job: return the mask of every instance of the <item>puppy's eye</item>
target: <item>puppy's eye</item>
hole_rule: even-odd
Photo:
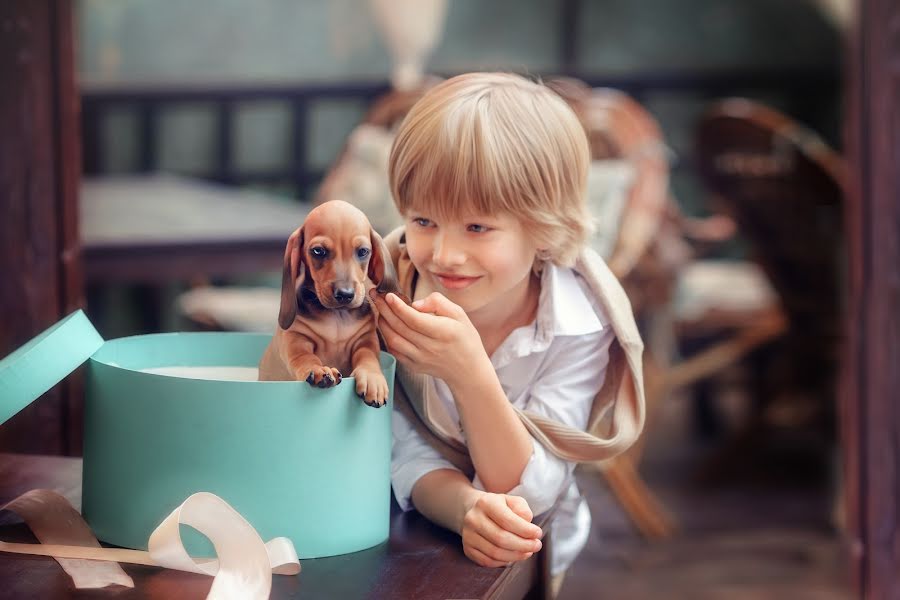
[[[369,256],[370,252],[369,248],[363,247],[359,247],[356,251],[357,258],[362,259],[363,259]]]
[[[322,247],[314,247],[310,249],[310,254],[315,257],[320,259],[325,258],[328,254],[327,250]]]

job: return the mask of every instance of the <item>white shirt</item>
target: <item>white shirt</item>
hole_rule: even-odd
[[[586,429],[593,400],[603,383],[609,358],[608,353],[614,334],[599,300],[591,297],[587,285],[574,271],[547,263],[543,269],[536,321],[512,331],[490,358],[510,403],[518,408],[549,417],[578,429]],[[554,575],[567,569],[587,541],[591,522],[589,510],[574,481],[564,491],[562,487],[576,466],[553,455],[533,439],[533,453],[522,474],[519,484],[507,493],[524,497],[535,516],[551,508],[557,497],[564,494],[553,522],[553,536],[551,570]],[[456,469],[422,438],[399,411],[393,411],[392,485],[397,502],[404,511],[412,509],[411,492],[419,478],[436,469]],[[438,397],[456,425],[455,433],[460,441],[466,440],[459,426],[459,415],[448,386],[441,380],[435,380]],[[476,474],[473,484],[477,489],[485,489]]]

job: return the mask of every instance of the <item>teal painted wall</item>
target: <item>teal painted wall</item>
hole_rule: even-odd
[[[83,79],[122,82],[188,82],[321,81],[386,80],[391,64],[365,0],[80,0],[78,7],[79,71]],[[808,67],[839,68],[841,47],[838,34],[813,6],[805,0],[583,0],[577,27],[577,68],[601,76],[682,70]],[[450,0],[444,35],[430,62],[430,69],[443,74],[491,68],[549,75],[560,70],[559,2],[552,0]],[[162,169],[200,175],[212,165],[216,145],[214,117],[205,105],[187,105],[163,114],[160,152]],[[286,162],[289,151],[287,107],[276,102],[253,102],[239,106],[236,151],[239,169],[277,168]],[[358,103],[344,101],[316,104],[311,115],[308,145],[312,165],[325,170],[366,108]],[[657,93],[642,99],[662,124],[667,140],[679,157],[690,152],[694,121],[708,100],[685,93]],[[839,144],[838,94],[813,98],[798,107],[777,91],[746,93],[804,120],[833,144]],[[105,124],[106,138],[114,149],[104,170],[123,173],[135,169],[137,115],[125,110]],[[678,173],[673,185],[690,213],[703,210],[692,177]]]
[[[79,68],[82,76],[129,81],[177,80],[246,81],[265,79],[311,80],[384,79],[389,71],[389,59],[364,0],[80,0],[78,13],[80,45]],[[580,66],[603,74],[680,67],[801,66],[836,64],[839,55],[836,34],[810,3],[803,0],[584,0],[578,25]],[[449,0],[444,38],[429,64],[438,71],[447,72],[494,68],[546,72],[557,69],[559,9],[556,0]]]

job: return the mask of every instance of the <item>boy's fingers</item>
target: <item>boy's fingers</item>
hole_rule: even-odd
[[[393,311],[390,305],[386,301],[385,297],[379,294],[370,292],[369,296],[373,303],[380,320],[393,316]]]
[[[505,549],[494,544],[489,540],[477,535],[471,537],[468,541],[469,549],[476,551],[489,560],[501,563],[493,566],[504,566],[512,562],[527,559],[532,553],[531,551],[523,552],[514,551]]]
[[[434,292],[425,298],[416,301],[412,303],[412,307],[421,312],[430,313],[440,316],[456,317],[458,312],[459,307],[440,293]]]
[[[418,370],[416,363],[409,354],[399,349],[398,346],[403,343],[396,340],[403,338],[392,338],[393,341],[389,340],[382,329],[382,334],[385,339],[386,346],[386,350],[397,359],[397,361],[407,367],[417,371]]]
[[[395,309],[417,312],[410,308],[395,296],[395,302],[387,302],[383,299],[376,300],[376,306],[379,312],[379,327],[384,328],[385,324],[391,328],[398,335],[408,340],[414,340],[420,335],[418,331],[415,331],[408,326]]]
[[[373,305],[375,311],[378,316],[379,320],[383,319],[387,313],[391,312],[389,307],[385,301],[384,297],[374,292],[374,287],[368,294],[369,297]]]
[[[395,355],[400,354],[407,357],[414,353],[416,348],[414,344],[406,338],[403,334],[399,332],[387,322],[382,322],[379,326],[381,333],[390,352]]]
[[[534,516],[532,511],[528,505],[526,500],[519,496],[506,496],[507,505],[519,516],[529,521],[532,521]]]
[[[420,330],[427,328],[428,319],[428,315],[411,306],[405,304],[399,297],[392,293],[386,294],[386,300],[394,315],[407,326],[413,329]]]
[[[467,556],[476,563],[481,566],[493,568],[497,568],[507,566],[508,560],[507,562],[503,562],[492,559],[483,552],[475,547],[470,546],[465,549]]]
[[[494,511],[489,516],[502,528],[513,533],[522,538],[531,539],[539,539],[543,533],[540,528],[514,512],[508,505],[504,504],[499,510]]]
[[[526,538],[500,526],[495,522],[489,519],[484,519],[484,522],[480,523],[478,533],[491,544],[502,550],[519,553],[525,553],[537,551],[540,547],[540,543],[534,539]]]
[[[425,332],[434,331],[439,322],[438,319],[445,318],[449,315],[427,310],[424,310],[432,305],[424,304],[417,305],[415,301],[412,306],[405,305],[400,298],[392,294],[388,294],[386,299],[396,315],[401,320],[411,329],[421,332]]]

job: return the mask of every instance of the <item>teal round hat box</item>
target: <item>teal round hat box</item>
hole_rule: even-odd
[[[391,426],[395,359],[383,352],[380,363],[392,391],[385,408],[368,407],[356,396],[354,380],[348,377],[331,389],[317,389],[304,382],[261,382],[249,379],[272,336],[264,334],[219,332],[151,334],[103,341],[82,311],[76,311],[0,362],[0,424],[87,360],[82,513],[99,540],[119,546],[144,549],[154,528],[192,493],[203,491],[217,494],[242,514],[265,540],[281,536],[291,538],[300,559],[337,555],[362,550],[386,541],[389,535]],[[213,548],[205,538],[182,527],[186,548],[194,555],[209,555]],[[246,380],[217,374],[228,370],[241,372]]]

